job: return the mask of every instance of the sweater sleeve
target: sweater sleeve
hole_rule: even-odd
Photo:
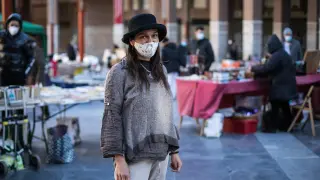
[[[124,146],[123,139],[124,141],[123,134],[124,136],[123,129],[123,125],[121,113],[124,96],[124,89],[125,75],[123,71],[121,63],[119,63],[113,66],[107,75],[105,83],[105,90],[104,109],[101,132],[101,142],[100,144],[102,153],[104,158],[114,157],[114,155],[124,155]]]

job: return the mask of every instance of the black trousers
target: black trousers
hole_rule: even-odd
[[[281,131],[287,131],[293,119],[293,117],[290,108],[289,101],[274,100],[269,102],[271,102],[271,116],[270,121],[268,124],[271,130],[277,130],[277,129]]]

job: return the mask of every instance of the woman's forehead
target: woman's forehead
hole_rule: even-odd
[[[155,29],[151,29],[149,30],[145,30],[141,32],[138,33],[137,36],[143,34],[148,35],[153,34],[159,32]]]

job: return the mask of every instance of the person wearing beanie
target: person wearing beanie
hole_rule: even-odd
[[[165,180],[169,159],[172,159],[170,164],[173,171],[179,172],[182,166],[182,163],[179,156],[179,137],[177,129],[173,122],[172,101],[172,96],[168,82],[166,69],[162,63],[159,52],[159,42],[165,38],[167,31],[165,26],[157,23],[155,16],[151,14],[140,14],[133,17],[128,24],[128,33],[124,34],[122,40],[128,47],[128,51],[127,56],[111,68],[107,75],[105,83],[105,102],[101,132],[101,149],[104,158],[113,158],[115,167],[114,170],[114,178],[117,180]]]
[[[294,64],[298,61],[301,61],[303,57],[300,43],[299,41],[293,38],[292,33],[293,35],[291,28],[288,27],[284,29],[283,34],[284,39],[283,44],[285,50],[291,57]]]

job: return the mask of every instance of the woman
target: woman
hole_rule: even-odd
[[[293,64],[290,56],[286,53],[280,40],[276,35],[272,35],[269,39],[267,45],[269,54],[271,54],[270,58],[265,64],[261,65],[253,66],[251,70],[255,75],[268,75],[271,79],[271,87],[269,91],[269,98],[271,105],[272,110],[270,115],[272,116],[269,120],[269,122],[265,122],[266,126],[263,132],[276,132],[276,130],[286,131],[289,127],[291,123],[292,119],[292,115],[290,110],[289,101],[296,98],[297,94],[295,72],[295,68]]]
[[[161,63],[159,52],[159,43],[166,35],[166,27],[161,24],[157,24],[156,19],[152,14],[141,14],[132,18],[128,23],[129,32],[123,36],[122,41],[129,46],[127,56],[119,63],[112,67],[107,76],[105,87],[105,105],[101,133],[101,149],[105,158],[114,157],[115,171],[114,175],[116,180],[153,180],[157,179],[161,180],[165,180],[168,161],[168,153],[171,157],[171,168],[176,172],[180,171],[182,164],[178,154],[178,150],[179,146],[178,141],[179,137],[176,129],[173,123],[172,110],[172,99],[166,75],[166,70]]]

